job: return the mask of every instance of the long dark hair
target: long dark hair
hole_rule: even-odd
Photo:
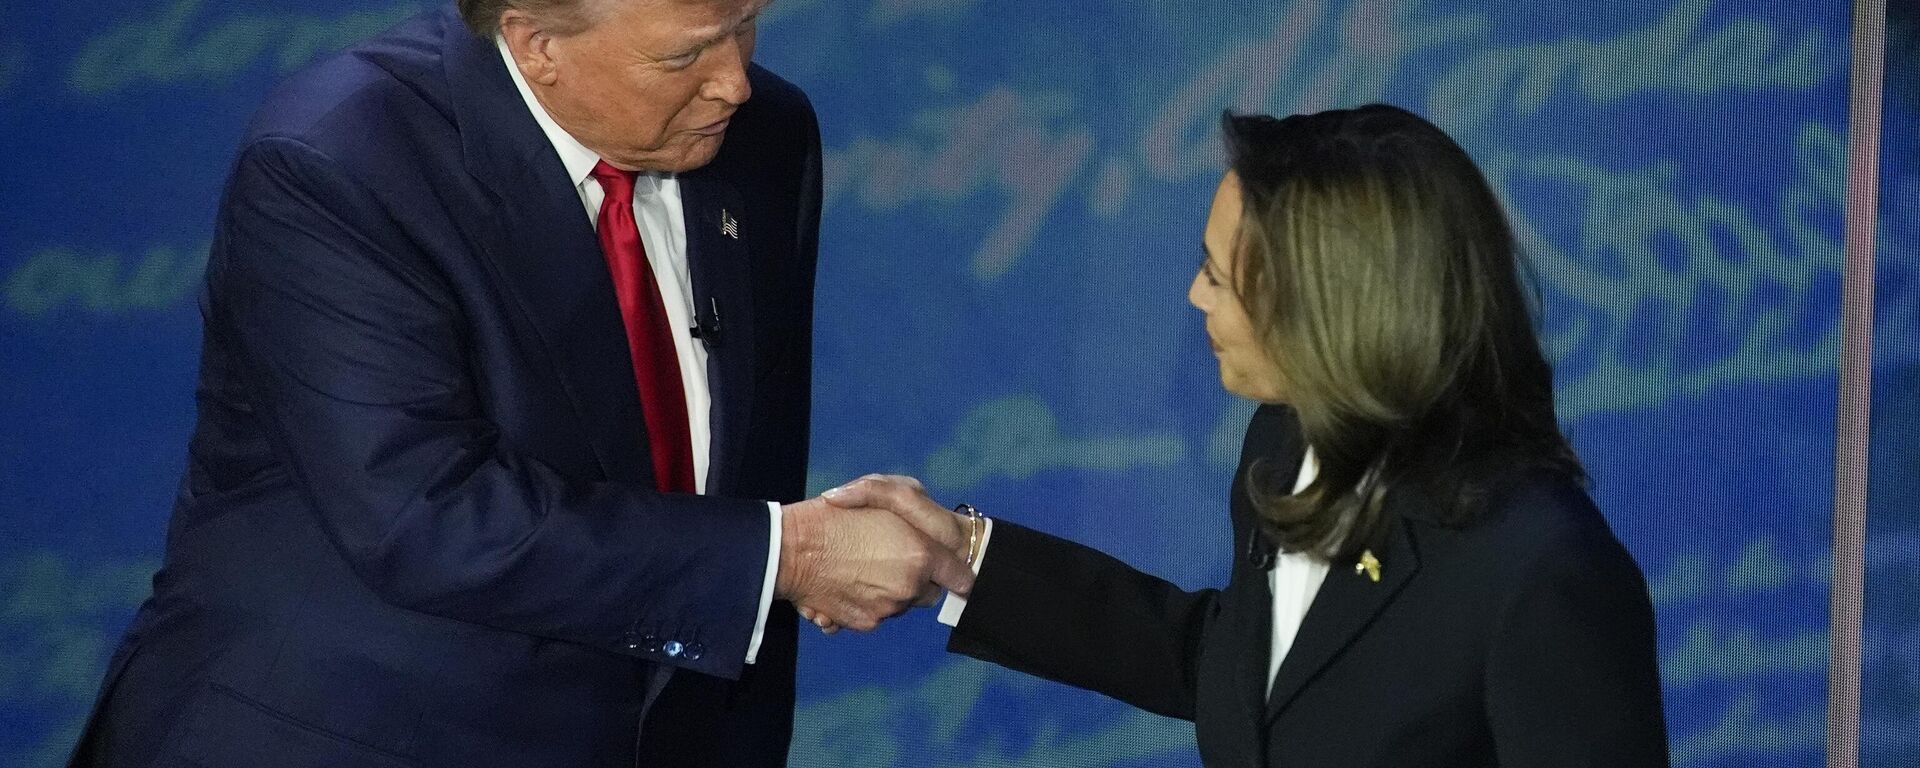
[[[1281,370],[1280,388],[1319,464],[1317,478],[1297,495],[1275,483],[1276,468],[1256,464],[1246,483],[1267,534],[1282,548],[1342,560],[1378,543],[1390,524],[1384,507],[1388,494],[1415,487],[1443,507],[1437,515],[1445,524],[1468,525],[1483,513],[1489,483],[1517,466],[1541,466],[1582,482],[1585,473],[1556,425],[1551,368],[1540,350],[1522,274],[1524,263],[1499,201],[1466,152],[1436,126],[1401,108],[1373,105],[1284,118],[1225,115],[1222,123],[1232,172],[1238,177],[1245,207],[1235,246],[1237,291],[1264,346]]]

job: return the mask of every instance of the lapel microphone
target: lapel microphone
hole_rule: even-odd
[[[700,339],[710,351],[716,350],[720,345],[722,330],[721,315],[717,297],[710,297],[709,302],[710,312],[704,320],[700,317],[697,310],[689,333],[693,338]]]
[[[1250,526],[1248,532],[1248,543],[1245,554],[1248,564],[1257,570],[1266,571],[1274,565],[1276,558],[1275,548],[1268,546],[1257,519]]]

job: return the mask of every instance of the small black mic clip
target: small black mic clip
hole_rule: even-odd
[[[1273,567],[1276,559],[1276,548],[1269,544],[1264,533],[1257,522],[1250,526],[1248,533],[1248,542],[1245,554],[1248,564],[1257,570],[1265,571]]]
[[[721,315],[717,297],[710,297],[709,302],[710,312],[705,320],[700,319],[697,309],[690,331],[692,337],[703,341],[710,351],[718,348],[721,340],[722,332],[722,326]]]

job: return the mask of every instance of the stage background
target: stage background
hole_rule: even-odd
[[[1223,582],[1230,556],[1225,492],[1249,406],[1221,392],[1197,314],[1183,301],[1208,200],[1221,168],[1214,130],[1222,108],[1283,113],[1387,100],[1428,115],[1467,146],[1500,190],[1542,277],[1545,338],[1558,365],[1561,418],[1592,474],[1597,501],[1647,574],[1656,606],[1673,756],[1680,767],[1823,764],[1851,12],[1846,4],[1783,0],[1550,3],[1537,0],[982,3],[977,0],[777,0],[763,27],[759,60],[808,89],[820,112],[828,159],[818,309],[812,481],[815,491],[871,470],[918,474],[938,496],[1089,543],[1191,588]],[[420,1],[2,0],[0,34],[0,561],[0,765],[54,766],[65,757],[114,641],[148,588],[190,425],[199,320],[193,306],[219,188],[250,110],[287,72],[429,5]],[[945,632],[923,611],[862,637],[804,638],[795,766],[1193,766],[1191,726],[942,652]],[[1863,765],[1920,764],[1920,264],[1920,72],[1913,3],[1895,0],[1891,14],[1880,193]]]

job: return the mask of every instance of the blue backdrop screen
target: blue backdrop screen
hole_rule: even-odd
[[[1594,477],[1596,499],[1648,575],[1660,621],[1660,654],[1677,766],[1821,765],[1825,742],[1828,610],[1851,18],[1845,3],[1638,0],[1583,4],[1518,0],[986,3],[969,0],[776,0],[762,29],[759,60],[807,89],[820,110],[827,160],[815,365],[814,491],[873,470],[916,474],[940,497],[1086,542],[1192,589],[1223,582],[1230,555],[1225,492],[1250,406],[1222,392],[1197,314],[1184,300],[1210,195],[1222,169],[1214,128],[1222,108],[1283,114],[1385,100],[1425,113],[1467,146],[1498,188],[1541,277],[1544,338],[1557,365],[1562,421]],[[148,589],[191,421],[198,326],[194,302],[218,193],[246,118],[269,86],[294,69],[428,6],[424,3],[176,0],[9,3],[0,39],[0,364],[0,510],[0,764],[46,766],[64,759],[118,632]],[[795,766],[1197,766],[1191,726],[943,652],[945,630],[922,612],[868,635],[803,638]],[[1891,55],[1881,206],[1866,764],[1906,764],[1920,754],[1920,660],[1913,622],[1920,320],[1914,254],[1920,239],[1920,176],[1910,62]],[[1895,18],[1891,51],[1912,50],[1914,27]]]

